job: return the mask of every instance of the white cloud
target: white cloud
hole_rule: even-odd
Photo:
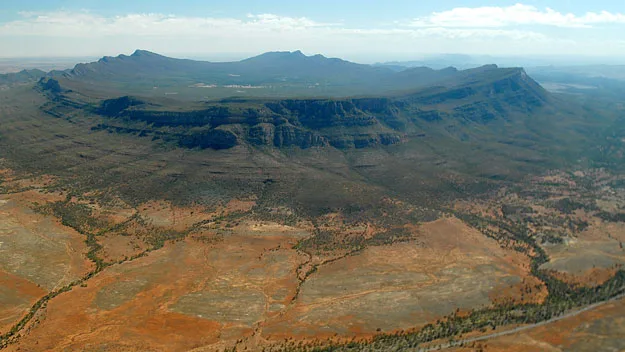
[[[248,15],[247,19],[222,18],[184,17],[171,15],[155,14],[131,14],[106,18],[85,12],[53,12],[40,14],[28,13],[22,13],[23,19],[0,25],[0,35],[21,35],[77,37],[94,37],[112,35],[131,35],[138,36],[153,35],[164,36],[187,35],[196,35],[204,33],[243,31],[253,32],[258,31],[290,31],[331,26],[330,24],[318,23],[304,17],[298,18],[278,16],[271,14]]]
[[[475,28],[492,27],[501,27],[519,25],[540,25],[560,27],[574,27],[587,28],[597,24],[625,23],[625,14],[604,11],[598,12],[589,12],[580,16],[570,13],[562,13],[550,8],[541,10],[534,6],[517,3],[507,7],[460,7],[441,12],[435,12],[428,17],[415,19],[410,25],[417,27],[471,27]]]
[[[208,36],[212,35],[231,36],[241,35],[258,36],[269,32],[279,40],[280,33],[287,36],[309,34],[330,35],[401,36],[422,37],[433,36],[453,39],[466,38],[481,38],[506,37],[512,39],[544,39],[543,35],[535,32],[518,30],[445,28],[441,27],[419,29],[403,27],[378,29],[374,28],[347,28],[338,24],[317,22],[305,17],[295,18],[271,14],[247,15],[246,19],[186,17],[158,14],[132,14],[107,18],[84,12],[77,13],[65,12],[54,12],[45,14],[23,13],[23,19],[0,25],[0,36],[35,36],[48,37],[91,38],[122,35],[139,36],[161,36],[165,37],[189,35],[196,36]]]
[[[270,25],[285,29],[304,28],[323,27],[330,26],[334,26],[338,24],[324,23],[316,22],[305,17],[294,18],[292,17],[279,16],[274,14],[259,14],[261,15],[248,14],[248,18],[253,20],[255,24],[262,25]]]
[[[494,8],[456,9],[438,13],[411,23],[398,21],[377,26],[349,26],[344,23],[327,23],[304,17],[291,17],[272,14],[251,14],[241,17],[215,17],[181,16],[151,13],[128,14],[117,16],[103,16],[85,11],[75,12],[21,13],[20,19],[0,24],[0,56],[14,57],[25,56],[55,56],[112,55],[141,48],[171,55],[180,53],[198,56],[214,53],[259,53],[264,51],[301,49],[309,53],[321,53],[349,58],[351,54],[365,53],[382,56],[394,54],[453,52],[496,54],[562,53],[567,52],[586,53],[585,46],[596,48],[605,38],[594,40],[560,37],[543,27],[519,28],[512,25],[547,22],[539,16],[548,16],[561,26],[586,26],[592,23],[618,22],[623,15],[602,13],[582,16],[563,15],[551,10],[541,12],[530,6],[516,5],[506,8]]]

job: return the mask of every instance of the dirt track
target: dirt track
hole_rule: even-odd
[[[422,352],[438,351],[439,350],[446,349],[476,342],[483,341],[517,333],[535,328],[576,316],[584,312],[589,311],[611,302],[625,298],[625,293],[623,293],[611,299],[590,305],[577,310],[571,311],[557,317],[548,320],[533,324],[521,326],[513,329],[498,332],[486,335],[449,342],[443,344],[425,348],[421,348],[411,349],[411,351]]]

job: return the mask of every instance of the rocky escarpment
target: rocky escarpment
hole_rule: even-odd
[[[226,149],[241,145],[282,148],[293,147],[305,149],[315,147],[333,147],[339,149],[352,149],[389,146],[416,138],[421,138],[436,130],[439,135],[452,135],[465,140],[481,133],[476,125],[499,124],[498,130],[515,121],[526,118],[535,110],[549,104],[549,97],[543,88],[526,75],[522,69],[500,69],[495,66],[486,66],[467,73],[463,81],[421,90],[407,94],[390,97],[368,97],[349,99],[228,99],[203,104],[191,109],[183,105],[175,107],[165,106],[158,100],[150,101],[129,96],[105,100],[90,109],[106,119],[96,127],[120,133],[128,132],[176,142],[180,147]],[[59,93],[55,101],[61,102],[64,95]],[[63,102],[62,109],[69,105]]]
[[[100,114],[111,117],[116,116],[130,108],[136,106],[141,106],[145,105],[143,101],[129,96],[125,96],[115,99],[111,99],[103,101],[99,107],[97,108],[97,112]]]
[[[402,141],[402,131],[391,128],[384,124],[386,114],[390,120],[397,109],[388,99],[352,100],[286,100],[265,102],[245,101],[223,101],[198,110],[184,111],[160,110],[157,105],[148,103],[133,97],[124,96],[119,98],[106,100],[93,110],[97,113],[118,121],[131,123],[136,122],[147,123],[154,129],[173,128],[177,135],[181,146],[191,148],[208,148],[219,149],[230,148],[243,143],[248,143],[255,146],[294,147],[304,148],[331,146],[342,149],[396,144]]]
[[[39,80],[37,85],[39,89],[40,89],[45,92],[47,92],[53,95],[57,95],[61,93],[63,90],[60,85],[60,84],[57,80],[50,78],[46,78],[44,77]]]
[[[315,129],[333,128],[338,126],[347,127],[375,125],[377,122],[374,116],[367,111],[359,109],[352,101],[348,100],[285,100],[277,102],[267,103],[266,106],[270,108],[274,113],[282,115],[295,117],[304,126],[308,128]]]
[[[218,150],[221,149],[228,149],[238,145],[237,136],[231,131],[219,129],[214,129],[206,131],[181,135],[179,142],[180,145],[187,148],[194,148],[198,147],[204,149],[209,148]]]
[[[297,146],[304,149],[317,146],[327,146],[328,142],[326,138],[320,135],[289,124],[284,124],[276,125],[269,123],[260,123],[253,126],[248,130],[247,139],[252,145],[272,145],[278,147],[282,147]]]

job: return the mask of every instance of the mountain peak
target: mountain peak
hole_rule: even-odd
[[[271,60],[301,60],[309,58],[309,56],[306,56],[300,49],[295,51],[274,51],[268,52],[243,60],[244,61],[250,61]]]
[[[131,57],[161,57],[161,55],[145,50],[137,49],[132,55],[131,53]]]
[[[480,71],[484,71],[495,70],[499,68],[498,65],[494,64],[486,64],[476,68],[475,70]]]
[[[99,63],[107,63],[114,62],[120,59],[135,58],[165,58],[165,56],[160,55],[150,51],[137,49],[134,53],[129,56],[125,55],[126,54],[121,54],[115,57],[111,56],[105,56],[98,60]]]

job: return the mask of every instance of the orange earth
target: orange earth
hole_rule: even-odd
[[[421,326],[459,309],[466,310],[489,305],[503,294],[521,297],[521,289],[528,284],[537,285],[528,276],[529,260],[516,252],[502,249],[498,244],[452,217],[415,227],[416,241],[373,247],[320,266],[303,281],[297,270],[311,260],[309,256],[293,248],[300,239],[310,235],[310,228],[244,220],[222,232],[218,239],[208,241],[214,234],[210,227],[139,258],[110,266],[84,283],[52,299],[33,317],[17,344],[9,345],[9,350],[45,350],[156,351],[219,350],[242,339],[250,348],[292,337],[302,339],[368,337],[382,329],[386,332]],[[33,213],[27,205],[14,200],[18,195],[5,196],[0,211],[4,224],[12,224],[4,233],[2,250],[30,254],[33,269],[45,267],[64,268],[63,273],[45,280],[9,270],[11,263],[2,263],[3,274],[0,278],[12,297],[23,298],[1,308],[9,318],[3,321],[5,330],[18,320],[36,300],[50,290],[79,277],[93,268],[85,256],[84,236],[60,224],[52,218]],[[208,214],[197,210],[174,209],[166,203],[151,203],[137,210],[167,229],[192,224],[207,218]],[[131,236],[121,238],[103,236],[97,237],[110,257],[122,257],[144,248]],[[525,300],[540,301],[545,293],[539,288],[524,296]],[[60,247],[42,245],[54,231]],[[16,231],[30,234],[22,242],[11,238]],[[229,204],[227,208],[248,209],[250,203]]]

